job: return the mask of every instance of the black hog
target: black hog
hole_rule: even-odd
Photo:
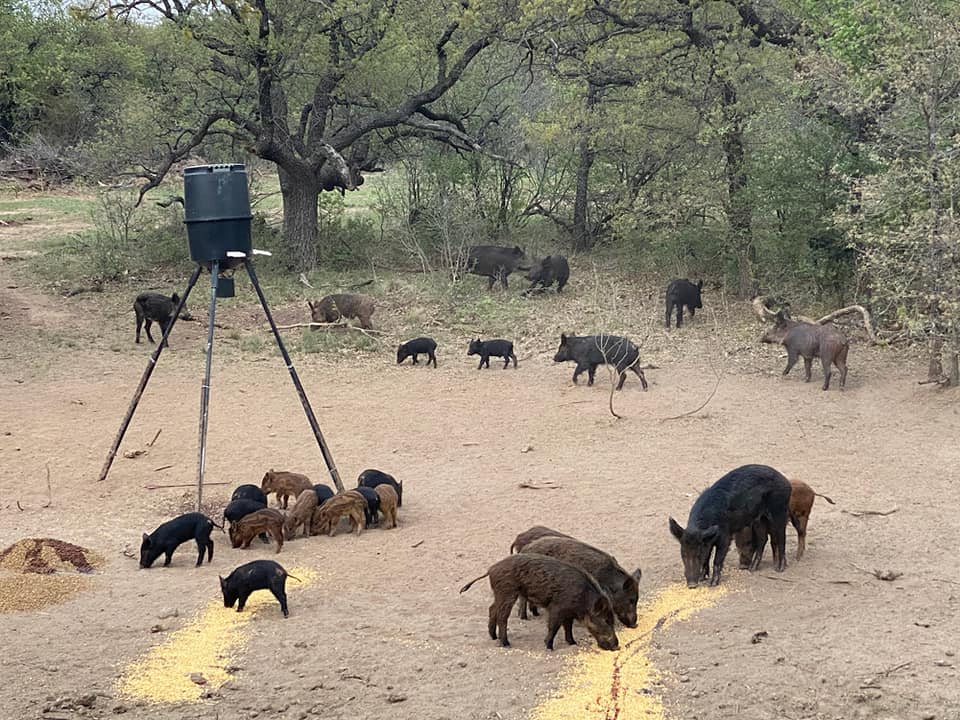
[[[532,603],[547,610],[548,627],[545,643],[548,650],[553,650],[553,640],[559,628],[563,626],[568,644],[577,644],[572,633],[573,620],[581,620],[603,650],[616,650],[620,646],[614,630],[614,616],[610,599],[593,578],[575,566],[551,557],[532,554],[518,554],[509,556],[491,566],[487,573],[471,581],[461,588],[460,593],[466,592],[476,581],[488,576],[495,600],[489,609],[488,631],[492,639],[499,637],[501,646],[508,647],[507,624],[512,607],[519,596],[525,597]]]
[[[313,489],[317,495],[318,503],[318,507],[335,495],[334,490],[327,485],[323,484],[315,484]]]
[[[169,566],[174,552],[178,546],[190,540],[196,540],[199,552],[196,567],[202,566],[204,554],[206,550],[208,563],[212,561],[214,543],[210,538],[210,534],[215,524],[210,518],[201,513],[186,513],[162,524],[151,535],[143,534],[139,562],[141,568],[149,568],[160,555],[165,555],[164,567]]]
[[[392,486],[396,492],[398,497],[397,507],[402,507],[402,481],[399,482],[392,476],[376,469],[366,469],[358,476],[358,487],[362,487],[374,488],[381,484],[388,484]]]
[[[719,585],[724,561],[734,534],[750,526],[759,519],[763,519],[769,528],[777,571],[782,572],[786,566],[785,537],[791,488],[789,481],[775,469],[764,465],[745,465],[727,473],[699,496],[690,511],[687,527],[683,528],[671,517],[669,521],[670,530],[680,543],[685,577],[688,587],[695,588],[709,573],[710,555],[715,550],[710,585]],[[766,542],[766,536],[758,542],[751,568],[756,570]]]
[[[519,267],[525,256],[524,250],[516,246],[512,248],[500,246],[491,246],[485,245],[470,247],[466,267],[468,273],[488,277],[488,289],[492,289],[495,282],[499,281],[505,290],[508,286],[508,275]]]
[[[372,329],[371,317],[375,310],[375,302],[372,297],[360,294],[335,294],[326,296],[316,303],[308,301],[313,322],[320,323],[337,323],[343,318],[355,318],[359,320],[361,328]]]
[[[546,536],[532,542],[524,547],[521,552],[545,555],[567,562],[581,569],[597,581],[602,589],[609,595],[614,613],[621,622],[628,627],[633,628],[637,626],[637,605],[639,589],[638,584],[641,577],[641,571],[638,567],[633,573],[629,573],[621,567],[614,557],[603,551],[572,538],[551,536]],[[526,619],[526,598],[521,598],[520,606],[521,618]]]
[[[523,293],[527,295],[538,291],[538,287],[540,292],[548,289],[555,281],[557,285],[557,292],[560,293],[570,277],[569,265],[566,257],[559,255],[552,255],[543,258],[535,262],[524,277],[533,284]]]
[[[178,294],[174,293],[170,297],[154,292],[144,292],[137,296],[133,305],[136,316],[136,333],[135,342],[140,344],[141,330],[145,324],[146,335],[151,343],[155,342],[151,333],[152,322],[157,322],[161,330],[161,334],[165,334],[173,319],[175,310],[180,301]],[[185,307],[180,314],[181,319],[189,320],[193,318]]]
[[[786,310],[780,310],[775,317],[775,324],[761,338],[762,343],[780,344],[786,347],[788,354],[788,362],[783,372],[784,376],[788,374],[800,356],[804,358],[805,381],[811,381],[811,369],[813,357],[821,358],[824,376],[823,390],[828,390],[832,372],[831,365],[835,365],[840,372],[840,387],[844,388],[847,371],[846,361],[849,343],[845,335],[830,323],[823,325],[792,320]]]
[[[520,553],[529,544],[543,537],[557,537],[570,538],[573,537],[547,527],[546,526],[533,526],[527,530],[517,535],[510,547],[510,553]]]
[[[666,326],[669,330],[671,323],[671,314],[674,307],[676,308],[676,327],[681,328],[683,320],[683,307],[686,306],[692,319],[695,315],[695,310],[703,307],[701,293],[703,285],[702,279],[695,284],[685,278],[672,280],[667,286],[666,295]]]
[[[505,358],[504,370],[508,368],[512,358],[515,369],[517,366],[517,360],[513,350],[513,342],[501,339],[482,341],[479,338],[471,341],[467,354],[469,356],[476,355],[480,355],[480,363],[477,370],[483,369],[484,365],[489,369],[489,358],[492,356]]]
[[[279,602],[284,618],[289,616],[285,586],[286,578],[290,577],[282,566],[272,560],[256,560],[237,567],[227,578],[219,577],[220,585],[224,600],[224,607],[229,608],[238,603],[237,612],[243,611],[248,597],[256,590],[269,590]]]
[[[402,344],[398,346],[397,353],[397,364],[401,364],[407,357],[412,357],[412,364],[418,364],[418,354],[426,354],[428,357],[427,365],[433,364],[436,369],[437,363],[435,352],[437,345],[436,341],[428,337],[419,337]]]
[[[376,491],[372,488],[360,485],[354,490],[360,493],[364,498],[366,505],[364,511],[365,521],[366,527],[371,527],[378,524],[379,520],[380,500],[379,496]]]
[[[647,390],[648,385],[643,372],[639,365],[639,350],[634,344],[625,338],[613,335],[583,336],[567,336],[562,333],[558,350],[553,362],[575,361],[577,365],[573,375],[573,383],[577,384],[579,376],[585,369],[588,373],[588,385],[593,386],[596,368],[602,364],[610,364],[615,366],[619,379],[616,389],[621,390],[626,378],[625,374],[628,369],[635,373],[641,381],[643,390]]]
[[[266,508],[266,504],[253,500],[242,498],[241,499],[233,500],[226,506],[223,512],[224,520],[234,523],[243,517],[259,510]]]
[[[236,488],[231,495],[231,500],[247,499],[262,503],[266,506],[268,504],[267,500],[267,496],[258,486],[251,484],[245,484]]]

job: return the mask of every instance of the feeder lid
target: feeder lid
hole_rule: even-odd
[[[196,166],[185,168],[184,173],[185,223],[230,220],[248,220],[252,217],[250,205],[246,169],[243,164],[219,164]]]

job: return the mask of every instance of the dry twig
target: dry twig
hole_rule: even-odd
[[[889,516],[899,511],[899,507],[895,507],[887,511],[863,510],[859,511],[847,510],[842,510],[841,512],[855,517],[872,516]]]

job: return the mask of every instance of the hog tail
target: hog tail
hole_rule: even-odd
[[[489,572],[472,580],[461,588],[459,592],[461,594],[468,590],[474,583],[488,576]]]
[[[291,575],[288,572],[287,577],[288,578],[295,580],[299,582],[303,582],[301,579]]]
[[[818,493],[815,492],[814,495],[818,497],[820,497],[827,501],[829,504],[834,505],[836,504],[831,498],[825,495]]]

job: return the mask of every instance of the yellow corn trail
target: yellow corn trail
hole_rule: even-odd
[[[118,682],[117,694],[156,703],[199,702],[203,693],[221,687],[229,677],[225,670],[237,660],[244,650],[246,639],[243,631],[256,613],[262,611],[276,613],[278,620],[283,620],[277,601],[268,590],[257,592],[250,597],[243,612],[236,612],[235,608],[224,608],[222,598],[212,601],[182,628],[170,634],[165,642],[151,649],[125,669]],[[318,572],[305,568],[293,568],[287,572],[303,582],[288,582],[286,588],[288,597],[316,579]],[[199,686],[189,678],[192,673],[200,673],[207,682]]]
[[[541,703],[531,714],[532,720],[664,720],[665,714],[662,699],[654,693],[642,693],[637,691],[651,687],[661,674],[653,665],[647,654],[655,632],[663,631],[675,622],[685,620],[700,610],[714,605],[728,590],[723,586],[690,590],[682,583],[667,586],[638,610],[638,627],[619,629],[620,650],[611,652],[595,649],[576,653],[569,661],[559,693]]]

